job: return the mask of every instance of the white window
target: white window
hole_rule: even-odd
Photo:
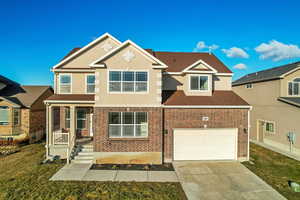
[[[60,93],[62,94],[66,94],[71,93],[71,75],[67,74],[69,75],[65,74],[60,74],[59,79],[60,89]]]
[[[266,122],[265,126],[265,130],[270,133],[274,133],[274,123],[272,122]]]
[[[206,91],[210,90],[208,88],[209,81],[208,80],[208,76],[204,75],[191,75],[190,78],[190,90],[193,91]]]
[[[86,93],[91,93],[91,94],[95,93],[95,75],[87,75],[86,78]]]
[[[109,74],[109,91],[112,92],[147,92],[148,88],[148,72],[140,71],[110,71]]]
[[[148,119],[147,112],[110,112],[108,118],[109,116],[109,137],[147,137],[148,135]]]
[[[9,123],[9,107],[7,106],[0,106],[0,125],[8,125]]]
[[[300,94],[299,90],[300,86],[299,88],[300,84],[300,78],[295,78],[294,80],[288,83],[288,95],[293,96],[299,96]]]
[[[249,83],[248,85],[247,83],[245,87],[248,89],[254,88],[253,87],[252,83]]]
[[[20,109],[14,109],[13,112],[13,122],[14,126],[16,126],[20,125]]]

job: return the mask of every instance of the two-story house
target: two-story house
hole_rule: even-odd
[[[249,155],[248,125],[250,105],[233,92],[231,87],[232,73],[218,58],[211,54],[205,53],[160,52],[142,48],[130,40],[121,42],[109,34],[105,34],[82,48],[75,48],[60,62],[52,68],[54,75],[55,94],[46,100],[47,110],[47,157],[57,155],[70,159],[75,144],[82,138],[93,138],[88,153],[79,152],[80,157],[75,157],[75,161],[81,161],[100,163],[154,163],[171,162],[175,160],[247,160]]]
[[[288,153],[292,153],[300,155],[300,127],[299,123],[300,111],[300,93],[299,89],[300,79],[300,62],[294,63],[269,69],[249,74],[244,76],[233,82],[233,90],[250,104],[254,108],[251,112],[251,129],[250,136],[252,140]]]

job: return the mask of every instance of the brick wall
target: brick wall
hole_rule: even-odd
[[[162,152],[162,108],[110,108],[94,107],[94,150],[97,152]],[[128,139],[110,139],[108,135],[108,112],[124,112],[126,111],[148,112],[148,137],[145,139],[136,139],[132,138]]]
[[[248,138],[248,134],[243,130],[248,128],[248,109],[164,109],[164,129],[168,131],[168,133],[164,135],[164,159],[172,160],[173,156],[173,128],[204,128],[205,123],[208,128],[238,128],[238,157],[247,157],[248,145],[247,146]],[[209,117],[209,121],[202,121],[203,116]]]
[[[44,138],[45,137],[46,123],[46,110],[37,110],[35,111],[30,111],[30,129],[29,134],[30,142],[33,142],[38,141]]]

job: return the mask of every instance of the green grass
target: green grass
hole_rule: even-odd
[[[244,162],[243,164],[249,169],[261,178],[288,199],[293,200],[300,200],[300,193],[296,193],[291,190],[288,184],[288,180],[291,180],[300,183],[300,162],[280,154],[251,143],[250,148],[250,159],[254,164],[249,163],[251,162]]]
[[[51,200],[94,200],[98,199],[105,200],[114,200],[141,199],[145,200],[166,199],[170,199],[174,200],[179,199],[187,199],[179,183],[147,183],[125,182],[61,182],[55,182],[49,181],[49,178],[65,164],[59,162],[52,164],[40,164],[44,157],[45,153],[44,149],[44,144],[33,144],[21,147],[20,152],[4,157],[0,157],[0,199],[11,200],[9,199],[44,200],[44,199]]]

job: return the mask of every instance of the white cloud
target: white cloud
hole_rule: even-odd
[[[236,64],[236,65],[232,67],[235,69],[243,70],[248,68],[247,67],[245,64],[241,63],[238,63],[240,64]]]
[[[249,56],[243,49],[236,47],[232,47],[229,49],[222,49],[222,50],[226,55],[227,57],[232,58],[249,58]]]
[[[296,45],[290,44],[286,44],[279,42],[275,40],[271,40],[273,41],[269,41],[269,43],[263,43],[256,47],[255,49],[260,55],[260,59],[271,59],[274,61],[280,61],[280,60],[293,58],[300,57],[300,48]]]
[[[203,41],[199,41],[194,49],[195,52],[199,51],[203,49],[207,49],[213,51],[211,50],[215,50],[219,48],[219,46],[215,44],[209,45],[205,44],[205,42]]]

